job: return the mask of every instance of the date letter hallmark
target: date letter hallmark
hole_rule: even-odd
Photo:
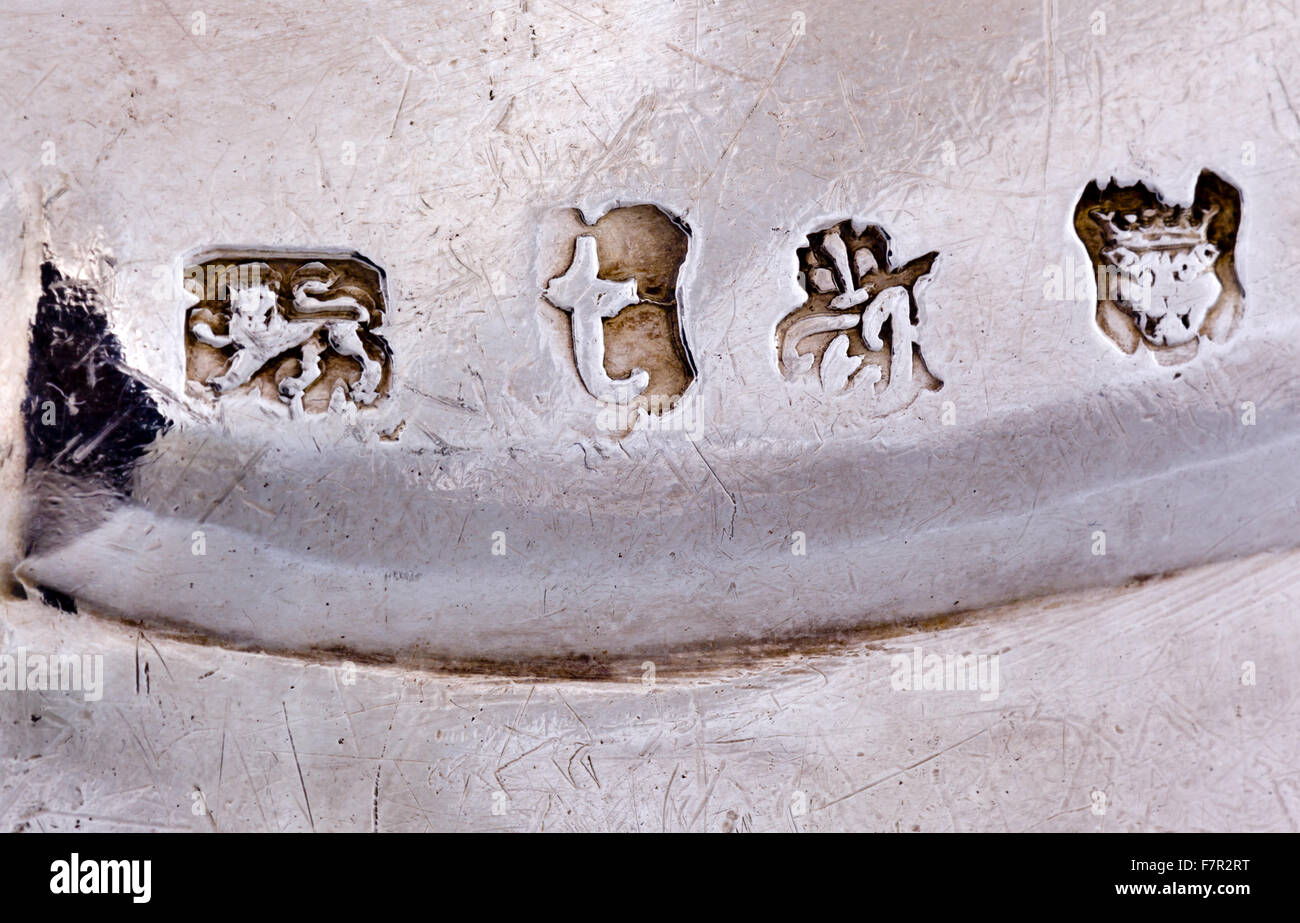
[[[572,255],[562,272],[558,260],[550,267],[543,295],[546,302],[568,315],[574,363],[583,386],[598,401],[642,410],[654,416],[675,408],[695,377],[695,367],[682,330],[678,279],[691,242],[686,224],[653,204],[616,207],[590,224],[575,210],[553,216],[546,236],[559,259]]]

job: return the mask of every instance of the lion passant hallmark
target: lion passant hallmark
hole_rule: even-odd
[[[391,348],[379,331],[385,314],[384,275],[377,265],[356,254],[312,252],[228,251],[210,253],[186,266],[184,283],[188,304],[186,312],[187,380],[215,397],[245,390],[288,406],[292,414],[374,405],[388,389],[391,373]]]

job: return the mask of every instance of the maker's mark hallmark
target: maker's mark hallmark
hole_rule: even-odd
[[[1075,209],[1074,227],[1090,256],[1097,278],[1097,325],[1124,353],[1132,354],[1143,345],[1161,365],[1186,362],[1197,354],[1202,337],[1219,342],[1227,341],[1239,323],[1244,307],[1244,295],[1235,270],[1235,247],[1241,211],[1240,191],[1208,169],[1199,176],[1192,205],[1167,205],[1159,194],[1142,183],[1122,188],[1113,179],[1103,190],[1094,180],[1085,189]]]
[[[888,234],[880,227],[847,220],[808,236],[808,245],[797,250],[797,263],[807,300],[777,324],[776,339],[780,369],[787,380],[807,382],[830,396],[853,391],[871,396],[873,414],[890,414],[911,404],[922,390],[939,390],[943,383],[929,371],[919,345],[921,317],[916,288],[931,272],[939,253],[933,251],[897,267],[892,264]]]
[[[187,379],[219,396],[242,390],[260,392],[264,398],[288,405],[293,415],[374,404],[388,389],[392,351],[378,331],[385,311],[383,271],[357,255],[245,254],[212,257],[186,267],[184,285],[190,304],[186,316]]]

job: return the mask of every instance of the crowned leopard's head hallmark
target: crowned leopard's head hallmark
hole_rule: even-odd
[[[568,316],[568,335],[578,379],[590,395],[600,401],[630,411],[616,416],[619,421],[633,420],[642,409],[653,416],[676,408],[695,378],[695,367],[683,330],[678,279],[689,252],[691,234],[685,222],[653,204],[614,207],[593,222],[587,222],[579,211],[568,209],[550,215],[546,226],[544,251],[556,250],[559,259],[549,262],[542,296],[549,305]]]
[[[879,226],[845,220],[807,236],[807,245],[798,249],[795,257],[806,300],[777,324],[776,345],[781,372],[789,381],[808,383],[830,396],[852,392],[870,398],[870,413],[881,416],[907,407],[924,390],[939,390],[944,383],[929,370],[918,343],[922,318],[916,287],[931,274],[939,253],[931,251],[900,266],[893,265],[889,235]]]
[[[292,414],[374,405],[390,386],[391,349],[379,331],[385,312],[384,272],[359,254],[258,251],[208,252],[185,269],[185,290],[190,303],[186,314],[187,380],[217,397],[239,391],[259,392],[264,398],[288,406]]]
[[[1240,319],[1245,299],[1235,271],[1235,246],[1241,210],[1240,192],[1210,170],[1201,172],[1191,205],[1168,205],[1158,193],[1141,182],[1124,188],[1113,180],[1103,189],[1093,182],[1086,187],[1075,209],[1074,226],[1090,255],[1097,278],[1097,324],[1125,353],[1132,354],[1143,344],[1162,365],[1185,362],[1197,354],[1201,337],[1221,342],[1230,336]]]

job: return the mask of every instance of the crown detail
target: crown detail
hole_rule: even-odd
[[[1203,211],[1198,222],[1191,208],[1175,206],[1171,208],[1149,208],[1136,212],[1105,211],[1094,209],[1088,212],[1089,216],[1099,227],[1108,245],[1125,247],[1136,250],[1184,249],[1205,242],[1209,223],[1219,212],[1218,206],[1211,206]]]

